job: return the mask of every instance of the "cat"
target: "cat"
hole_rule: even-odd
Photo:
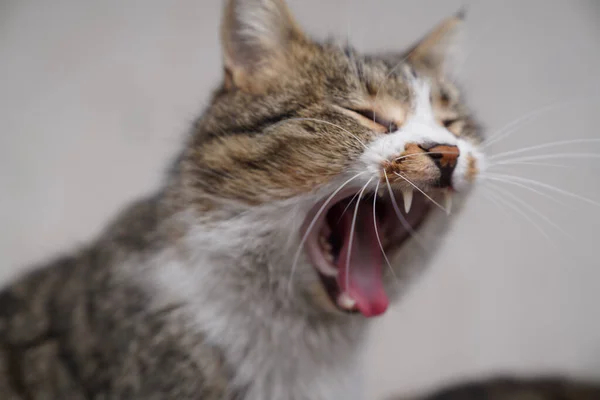
[[[405,292],[425,265],[449,227],[448,210],[455,214],[485,167],[481,129],[453,78],[451,64],[453,43],[461,28],[463,17],[460,13],[444,21],[408,50],[379,54],[361,54],[348,45],[313,40],[300,29],[283,0],[227,0],[221,29],[224,77],[205,112],[195,122],[160,191],[124,209],[93,243],[38,268],[8,285],[0,294],[0,398],[5,399],[234,399],[255,400],[360,398],[361,352],[370,320],[385,313],[391,301]]]

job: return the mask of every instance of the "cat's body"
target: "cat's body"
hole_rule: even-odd
[[[176,234],[169,230],[159,233],[159,211],[156,199],[148,199],[129,207],[94,246],[83,250],[74,256],[63,257],[41,268],[14,284],[0,295],[0,398],[8,400],[53,399],[249,399],[253,398],[360,399],[359,357],[355,347],[360,346],[364,328],[360,322],[307,320],[301,323],[281,321],[281,326],[275,326],[270,316],[264,315],[237,328],[225,315],[213,316],[215,322],[224,319],[223,334],[230,333],[234,343],[253,354],[237,354],[245,360],[233,365],[226,360],[232,353],[221,345],[231,339],[210,338],[195,326],[189,303],[176,301],[159,304],[139,284],[139,280],[126,280],[119,269],[130,256],[151,262],[142,264],[150,268],[159,268]],[[454,385],[431,394],[410,398],[424,400],[503,400],[536,399],[591,400],[600,398],[600,386],[558,378],[544,379],[489,379]],[[240,313],[251,318],[255,316],[249,308],[240,308]]]
[[[186,302],[187,288],[180,282],[181,296],[169,294],[162,300],[153,299],[160,291],[147,290],[156,278],[158,268],[168,268],[166,280],[174,280],[189,267],[184,261],[188,256],[175,255],[172,247],[178,234],[160,229],[159,206],[156,200],[147,200],[136,205],[122,215],[93,248],[85,249],[75,256],[63,258],[33,273],[4,292],[0,298],[0,335],[2,347],[0,367],[0,393],[13,395],[15,399],[46,398],[50,399],[83,398],[172,399],[284,398],[294,392],[294,398],[339,398],[340,383],[356,376],[349,370],[356,364],[351,347],[361,333],[350,321],[307,319],[302,325],[279,319],[278,313],[261,315],[258,304],[244,306],[217,302],[227,296],[196,296]],[[204,308],[208,315],[200,318],[196,308]],[[281,318],[294,319],[284,313]],[[123,268],[138,269],[134,273]],[[202,292],[207,288],[197,287]]]
[[[445,45],[461,18],[450,18],[408,52],[382,56],[361,56],[349,47],[311,41],[297,27],[282,0],[230,0],[226,9],[223,27],[225,78],[204,115],[196,123],[163,188],[153,197],[139,202],[122,213],[96,241],[74,254],[39,268],[0,293],[0,397],[19,399],[160,399],[319,400],[360,398],[360,354],[369,318],[384,313],[390,300],[408,284],[413,273],[422,269],[446,229],[447,215],[433,208],[452,197],[460,199],[486,165],[480,147],[480,132],[456,88],[442,70]]]
[[[2,367],[0,391],[4,396],[9,393],[17,399],[46,398],[50,399],[105,398],[222,398],[228,376],[220,353],[203,344],[204,338],[174,321],[178,318],[177,305],[161,310],[148,307],[150,296],[138,285],[125,279],[116,266],[129,262],[131,256],[144,258],[150,254],[150,248],[160,248],[166,245],[165,240],[154,235],[157,225],[156,203],[148,200],[130,209],[122,217],[95,246],[83,250],[76,255],[63,258],[36,271],[4,292],[1,297],[1,314]]]

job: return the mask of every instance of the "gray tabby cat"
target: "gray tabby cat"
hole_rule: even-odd
[[[208,399],[344,399],[358,396],[359,357],[369,319],[385,313],[391,299],[404,290],[413,274],[422,268],[449,220],[438,208],[455,208],[485,165],[479,129],[456,86],[447,78],[445,52],[460,23],[460,16],[449,18],[408,51],[381,55],[361,55],[351,48],[310,40],[293,20],[283,0],[230,0],[226,5],[222,27],[224,79],[204,114],[199,118],[160,191],[124,210],[96,241],[21,278],[0,293],[0,399]]]

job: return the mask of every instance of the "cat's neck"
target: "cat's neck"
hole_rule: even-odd
[[[290,391],[298,391],[298,398],[303,398],[301,391],[308,387],[322,387],[322,396],[315,392],[311,398],[340,398],[334,391],[351,384],[365,329],[363,318],[328,313],[309,301],[313,296],[301,291],[308,273],[315,273],[305,265],[298,265],[293,274],[290,263],[297,248],[297,223],[289,218],[290,209],[262,209],[238,214],[227,211],[212,213],[190,208],[166,213],[160,198],[139,204],[123,216],[112,229],[122,236],[138,224],[138,236],[148,242],[142,250],[133,253],[119,265],[119,273],[129,281],[134,282],[149,293],[158,310],[175,304],[186,313],[190,329],[195,330],[225,353],[227,360],[236,366],[236,381],[258,394],[271,393],[270,398],[285,398]],[[298,382],[281,386],[281,382]]]
[[[142,260],[144,267],[129,269],[134,276],[144,270],[165,291],[174,290],[167,296],[182,297],[181,301],[198,298],[205,302],[217,303],[232,302],[236,310],[252,309],[256,318],[278,316],[289,318],[313,318],[337,323],[347,317],[323,310],[312,302],[315,289],[306,283],[313,281],[315,272],[300,253],[298,232],[303,219],[299,217],[304,212],[295,205],[283,203],[243,210],[225,205],[207,202],[203,210],[196,206],[173,208],[171,199],[162,195],[152,200],[141,203],[142,212],[138,211],[140,204],[120,218],[118,224],[110,230],[116,232],[126,232],[134,228],[139,221],[147,221],[140,227],[147,230],[130,233],[144,239],[147,244],[132,254],[131,260]]]

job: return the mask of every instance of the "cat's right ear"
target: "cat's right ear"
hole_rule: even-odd
[[[461,45],[464,39],[464,24],[466,9],[462,9],[453,16],[443,21],[439,24],[415,45],[408,53],[407,57],[409,61],[418,66],[427,68],[438,73],[452,74],[456,73],[455,68],[460,55]]]
[[[293,41],[304,41],[305,37],[294,20],[284,0],[227,0],[221,30],[221,35],[225,73],[225,88],[235,88],[252,92],[260,91],[262,87],[279,72],[283,70]]]

